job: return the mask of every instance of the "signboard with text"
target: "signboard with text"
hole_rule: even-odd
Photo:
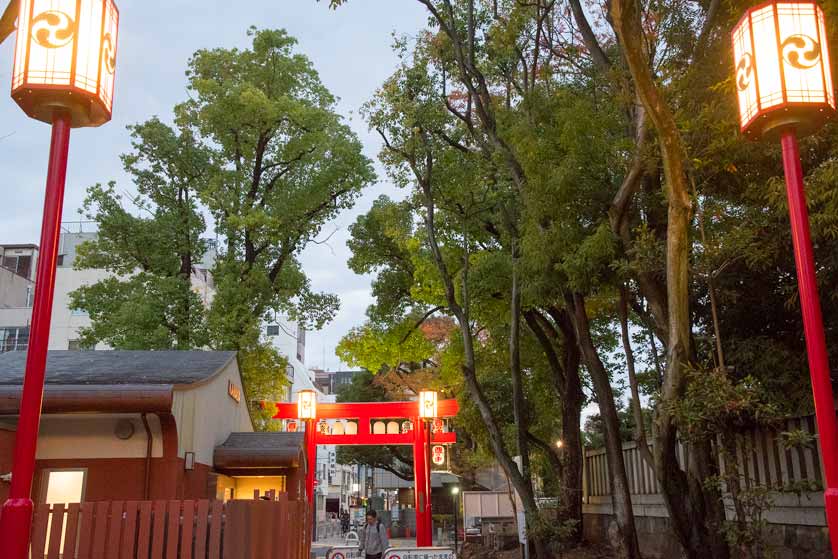
[[[331,547],[327,552],[326,559],[362,559],[362,554],[358,546],[340,546],[338,547]]]
[[[384,552],[382,559],[455,559],[455,554],[453,548],[443,547],[400,547],[396,548],[390,548]]]

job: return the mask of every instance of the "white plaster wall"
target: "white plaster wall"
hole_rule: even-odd
[[[278,336],[268,336],[267,339],[281,354],[287,358],[289,364],[293,369],[293,377],[287,395],[287,401],[296,401],[296,392],[303,389],[314,389],[314,383],[304,362],[305,355],[302,360],[297,359],[297,339],[298,327],[297,323],[277,314],[273,320],[265,324],[265,333],[268,324],[279,325]]]
[[[228,364],[224,370],[207,382],[196,387],[175,388],[172,412],[178,427],[178,455],[183,457],[185,452],[196,452],[196,461],[208,465],[213,465],[213,449],[224,442],[232,432],[253,432],[253,427],[246,404],[244,390],[235,358]],[[241,391],[241,401],[237,402],[228,395],[228,384],[231,380]]]
[[[32,308],[0,308],[0,327],[24,327],[30,325]]]
[[[8,269],[0,267],[0,308],[24,308],[27,304],[27,295],[29,290],[29,304],[31,304],[31,299],[34,288],[34,282],[20,276]]]
[[[51,322],[49,346],[49,350],[67,350],[70,340],[78,339],[78,332],[80,328],[90,326],[91,321],[87,313],[73,313],[69,307],[69,293],[84,285],[91,285],[113,275],[104,270],[76,270],[65,267],[59,267],[56,271],[56,280]],[[111,349],[105,344],[97,344],[95,350]]]
[[[72,415],[44,415],[41,420],[36,455],[36,459],[86,459],[109,458],[145,458],[147,446],[146,432],[139,414],[74,414]],[[156,415],[148,414],[147,419],[153,436],[152,457],[163,457],[163,450],[160,423]],[[134,433],[128,440],[122,440],[116,437],[115,430],[118,422],[124,419],[130,420],[134,427]]]

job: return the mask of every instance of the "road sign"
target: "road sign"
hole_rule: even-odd
[[[400,547],[396,548],[389,548],[383,554],[382,559],[455,559],[456,556],[453,549],[448,547]]]

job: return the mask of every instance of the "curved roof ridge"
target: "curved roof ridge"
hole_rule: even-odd
[[[167,350],[54,351],[48,351],[46,385],[155,385],[188,386],[206,381],[216,375],[227,366],[237,354],[233,351]],[[26,352],[9,352],[0,354],[0,385],[21,385],[23,380],[26,356]]]

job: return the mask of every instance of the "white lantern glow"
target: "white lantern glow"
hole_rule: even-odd
[[[20,7],[12,79],[12,97],[30,117],[51,123],[56,109],[70,112],[73,127],[98,126],[110,120],[112,112],[119,18],[119,12],[113,0],[20,0]]]
[[[313,390],[307,389],[309,390],[302,390],[298,392],[298,418],[302,420],[315,419],[316,417],[316,392]]]
[[[419,417],[423,419],[432,419],[438,417],[438,408],[437,393],[434,391],[420,391],[419,396]]]
[[[825,22],[822,10],[815,1],[778,1],[774,0],[749,9],[732,32],[737,91],[740,111],[740,124],[742,131],[755,137],[786,127],[792,126],[805,133],[817,127],[835,112],[836,102],[831,74]]]

